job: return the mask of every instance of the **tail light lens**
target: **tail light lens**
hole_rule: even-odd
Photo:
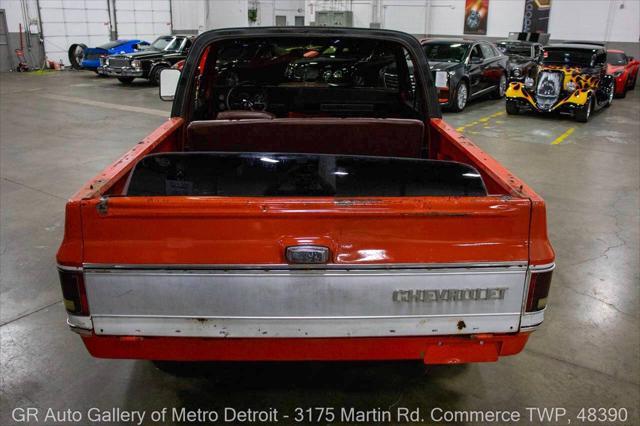
[[[59,269],[59,275],[63,296],[65,308],[69,314],[85,316],[89,316],[89,309],[85,289],[83,273],[80,271],[75,271]]]
[[[528,292],[526,307],[526,312],[533,312],[542,310],[546,307],[547,297],[549,293],[552,275],[552,271],[547,271],[543,272],[532,272]]]

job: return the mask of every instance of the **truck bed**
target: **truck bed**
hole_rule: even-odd
[[[431,351],[429,362],[456,362],[450,360],[492,360],[500,354],[516,352],[525,344],[528,330],[542,321],[544,311],[525,313],[532,273],[552,270],[553,252],[547,238],[544,205],[540,197],[481,150],[438,119],[431,119],[417,152],[434,160],[459,162],[473,167],[481,175],[489,194],[470,196],[374,196],[362,197],[246,196],[128,195],[126,189],[133,166],[148,154],[189,151],[189,132],[180,118],[173,118],[80,190],[68,203],[64,242],[57,256],[61,268],[81,273],[90,316],[69,315],[70,325],[85,332],[85,344],[95,356],[119,357],[122,350],[129,357],[176,359],[197,359],[193,349],[207,347],[209,359],[262,359],[242,355],[243,342],[259,340],[257,351],[276,340],[290,343],[293,352],[303,351],[294,340],[329,339],[334,345],[341,339],[380,339],[420,338],[395,356],[414,358]],[[285,256],[286,248],[299,245],[327,247],[331,255],[326,265],[290,265]],[[455,346],[476,335],[494,344],[488,349],[471,354],[468,345]],[[173,339],[185,339],[185,351],[158,353],[157,339],[170,343]],[[441,359],[435,347],[443,342],[431,338],[451,337],[447,342],[460,349]],[[238,352],[221,353],[216,339],[235,339]],[[384,341],[367,359],[387,359],[379,351],[392,351],[392,343]],[[324,359],[321,351],[310,342],[305,359]],[[340,359],[359,359],[357,351],[347,356]]]

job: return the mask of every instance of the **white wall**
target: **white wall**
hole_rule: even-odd
[[[640,37],[640,0],[591,0],[584,2],[583,7],[576,7],[575,0],[553,0],[551,9],[550,24],[550,32],[553,39],[573,39],[578,40],[638,42]]]
[[[465,0],[306,0],[307,18],[309,22],[314,20],[313,15],[316,10],[352,10],[354,14],[354,26],[367,28],[374,18],[374,3],[380,3],[382,27],[417,34],[430,34],[459,36],[463,35],[463,28]],[[640,37],[640,0],[552,0],[549,30],[553,39],[565,39],[638,42]],[[490,0],[487,30],[487,37],[506,37],[509,32],[521,30],[524,11],[524,0]]]
[[[286,16],[287,26],[291,26],[295,25],[295,16],[305,16],[305,0],[249,0],[249,7],[257,6],[258,12],[257,21],[252,25],[259,26],[275,26],[276,21],[274,16]],[[305,17],[305,24],[309,24],[308,23]]]
[[[26,2],[27,10],[27,16],[25,16],[21,8],[20,0],[0,0],[0,9],[5,9],[8,31],[10,33],[17,33],[19,30],[19,23],[23,23],[23,32],[26,25],[28,26],[30,18],[37,19],[38,15],[37,0],[29,0]],[[38,25],[32,25],[30,29],[32,33],[38,33]]]
[[[304,14],[306,25],[315,20],[315,10],[351,10],[354,15],[354,27],[369,27],[371,22],[380,22],[382,27],[418,34],[430,34],[460,36],[463,32],[464,0],[112,0],[117,4],[122,12],[118,18],[118,31],[120,36],[149,38],[171,31],[170,21],[176,30],[194,30],[203,31],[216,28],[243,27],[248,25],[247,13],[249,4],[258,6],[258,25],[275,25],[275,15],[286,15],[289,26],[294,24],[296,15]],[[566,39],[638,43],[640,36],[640,0],[552,0],[549,28],[552,39],[559,40]],[[66,59],[66,51],[71,43],[80,42],[90,45],[100,44],[108,40],[109,18],[105,11],[107,0],[40,0],[46,51],[51,59]],[[521,30],[525,0],[490,0],[487,35],[491,37],[504,37],[511,31]],[[18,23],[26,25],[35,20],[36,24],[29,26],[33,34],[38,32],[38,9],[36,0],[26,0],[27,12],[23,12],[20,0],[0,0],[0,8],[5,9],[9,33],[18,33]],[[170,3],[171,15],[167,10]]]
[[[248,2],[245,0],[216,0],[209,2],[205,1],[205,30],[212,29],[223,28],[244,27],[248,26]]]
[[[145,40],[151,43],[155,39],[160,36],[170,34],[172,30],[171,23],[171,11],[170,0],[114,0],[118,34],[118,38],[123,39],[134,39]]]
[[[109,15],[107,1],[103,0],[40,0],[40,12],[42,20],[42,31],[44,35],[44,43],[45,53],[48,59],[69,65],[67,52],[70,46],[76,43],[94,47],[109,41],[110,37]]]

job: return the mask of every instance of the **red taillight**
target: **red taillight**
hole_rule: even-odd
[[[63,296],[64,305],[68,313],[75,315],[88,316],[89,314],[89,310],[84,283],[83,273],[80,271],[76,271],[63,269],[59,269],[59,275]]]
[[[531,275],[526,306],[526,312],[530,312],[539,311],[545,308],[547,303],[547,297],[549,293],[552,275],[552,271],[538,272],[533,271]]]

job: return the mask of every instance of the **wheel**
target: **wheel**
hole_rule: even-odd
[[[612,83],[610,89],[609,88],[609,93],[606,105],[604,106],[608,108],[612,103],[615,95],[615,83]],[[625,97],[626,95],[626,87],[625,89]]]
[[[582,108],[578,109],[575,113],[575,119],[576,121],[586,123],[589,119],[591,114],[592,108],[592,102],[590,98],[589,100]]]
[[[72,44],[68,51],[68,58],[71,65],[73,69],[82,69],[81,63],[82,63],[84,56],[84,52],[87,46],[83,44]]]
[[[163,69],[169,68],[165,65],[157,65],[151,72],[149,80],[154,86],[158,86],[160,82],[160,74]]]
[[[467,103],[469,95],[468,88],[467,84],[462,80],[457,86],[452,99],[452,103],[451,107],[452,111],[457,112],[462,111],[465,107]]]
[[[506,103],[506,111],[508,115],[515,115],[519,114],[520,110],[519,107],[516,102],[507,100]]]
[[[134,77],[117,77],[118,80],[123,84],[131,84],[134,79]]]
[[[504,97],[506,91],[507,85],[507,79],[505,74],[502,74],[497,88],[496,89],[492,94],[492,98],[496,99],[500,99]]]
[[[634,90],[636,86],[637,78],[637,72],[636,74],[633,78],[633,80],[632,84],[630,84],[629,90]]]

